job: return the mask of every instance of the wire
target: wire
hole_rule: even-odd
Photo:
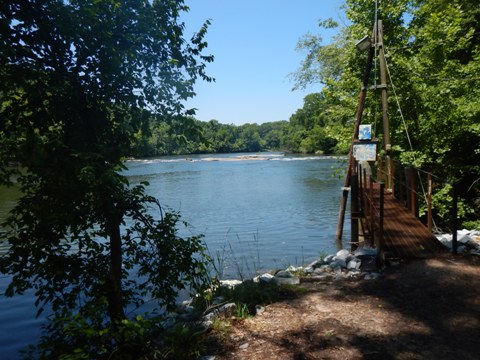
[[[378,59],[377,50],[378,26],[378,0],[375,1],[374,28],[374,39],[373,39],[375,43],[374,46],[375,46],[374,51],[374,83],[375,89],[377,86],[377,65]],[[378,110],[378,101],[377,101],[374,108],[374,127],[373,132],[377,137],[377,124],[378,120],[377,116]]]
[[[387,72],[396,102],[398,109],[405,131],[413,158],[416,162],[416,158],[411,140],[406,123],[400,104],[395,88],[390,71],[388,62],[386,58],[386,51],[384,51],[384,58]],[[423,196],[425,203],[428,203],[427,195],[419,172],[417,170],[417,173],[422,190]],[[439,231],[433,218],[432,217],[433,224],[437,232]]]
[[[413,147],[406,123],[400,104],[393,82],[388,63],[385,55],[386,51],[385,50],[384,55],[384,56],[386,67],[387,72],[394,95],[398,109],[405,131],[411,151],[414,152]],[[413,154],[414,158],[416,161],[415,154]]]

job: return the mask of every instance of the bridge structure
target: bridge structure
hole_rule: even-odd
[[[379,157],[376,169],[369,168],[363,163],[358,164],[357,171],[351,175],[350,181],[351,201],[351,247],[355,248],[365,244],[376,247],[382,259],[390,258],[401,259],[434,257],[447,252],[447,248],[435,237],[432,231],[434,226],[432,206],[432,193],[436,188],[440,188],[443,181],[428,172],[410,167],[404,168],[390,160],[390,164],[384,170],[385,160]],[[452,189],[452,205],[449,217],[453,220],[450,227],[453,235],[453,249],[456,253],[457,242],[456,235],[456,220],[457,205],[455,191],[455,185]],[[372,169],[377,174],[371,174]]]
[[[432,233],[433,220],[432,213],[432,192],[436,189],[443,188],[443,180],[428,172],[410,167],[404,167],[392,159],[391,154],[392,146],[390,142],[387,97],[387,72],[383,41],[383,29],[382,20],[376,20],[371,39],[367,36],[356,44],[359,50],[368,50],[368,58],[359,97],[347,170],[340,207],[336,238],[337,244],[342,242],[343,227],[348,199],[350,192],[351,237],[350,241],[352,249],[366,245],[376,247],[381,260],[388,258],[423,258],[436,256],[448,250]],[[362,119],[367,89],[372,89],[380,92],[382,105],[382,142],[372,136],[371,126],[362,124]],[[457,204],[456,187],[452,183],[450,196],[452,200],[450,217],[452,222],[449,227],[453,237],[453,253],[457,248]],[[380,67],[379,84],[368,87],[374,58],[378,58]],[[381,152],[376,148],[383,144]]]

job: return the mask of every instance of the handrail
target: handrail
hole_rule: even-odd
[[[367,176],[366,170],[359,168],[355,175],[352,176],[352,184],[358,184],[358,190],[356,186],[354,191],[352,191],[352,196],[356,196],[352,200],[352,204],[354,204],[355,211],[361,212],[366,220],[366,224],[368,232],[372,241],[380,252],[383,250],[384,244],[383,238],[384,212],[384,204],[385,182],[378,182],[380,186],[380,191],[378,199],[375,197],[374,186],[375,181],[370,174]],[[358,233],[353,236],[358,238]]]
[[[406,167],[393,159],[389,159],[391,163],[390,168],[398,171],[391,171],[392,179],[392,183],[395,183],[397,191],[392,191],[397,199],[403,202],[409,210],[418,217],[418,198],[425,200],[427,226],[430,232],[432,232],[433,218],[433,210],[432,195],[434,186],[434,182],[446,184],[451,186],[451,191],[452,201],[450,214],[451,220],[450,224],[452,235],[452,249],[455,254],[457,251],[457,236],[458,224],[457,220],[458,204],[458,193],[457,184],[446,179],[444,179],[426,170],[418,168],[412,166]],[[383,158],[379,156],[378,158],[377,179],[386,178],[388,174],[383,168]],[[403,173],[405,178],[395,176],[395,173]],[[422,191],[417,188],[420,183]],[[423,174],[426,178],[422,179]]]

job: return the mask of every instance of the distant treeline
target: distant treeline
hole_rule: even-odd
[[[204,122],[191,118],[183,119],[183,124],[172,125],[165,121],[156,123],[152,121],[149,131],[139,133],[133,147],[132,156],[137,157],[148,157],[165,155],[207,153],[254,152],[273,150],[278,150],[296,153],[314,153],[321,154],[344,153],[348,151],[348,142],[343,141],[341,131],[334,130],[321,113],[321,109],[316,102],[319,93],[306,96],[304,106],[291,116],[289,121],[281,121],[269,122],[261,124],[249,123],[241,125],[223,124],[215,120]]]

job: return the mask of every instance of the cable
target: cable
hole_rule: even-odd
[[[374,83],[375,89],[377,86],[377,65],[378,57],[377,50],[378,26],[378,0],[375,1],[374,28],[374,39],[373,39],[375,43],[374,46],[375,46],[374,51]],[[374,133],[377,137],[377,124],[378,118],[377,120],[378,101],[377,101],[374,108],[374,124],[373,135]]]
[[[397,94],[395,90],[395,86],[393,83],[392,77],[389,69],[389,65],[388,63],[385,55],[386,51],[384,53],[384,57],[388,76],[390,80],[390,84],[391,84],[394,95],[398,109],[405,131],[411,151],[413,152],[413,146],[411,140],[406,123],[400,104]],[[415,154],[413,154],[414,158],[416,161]],[[385,50],[387,50],[386,47]]]
[[[384,58],[387,72],[396,102],[398,109],[405,131],[408,141],[413,157],[414,161],[416,161],[416,157],[414,152],[413,147],[406,123],[400,104],[395,88],[389,68],[389,65],[386,58],[386,50],[384,53]],[[424,200],[427,205],[428,202],[427,195],[419,172],[417,170],[417,174],[419,178],[419,182],[421,186]],[[433,224],[437,233],[439,230],[433,218],[432,217]]]

